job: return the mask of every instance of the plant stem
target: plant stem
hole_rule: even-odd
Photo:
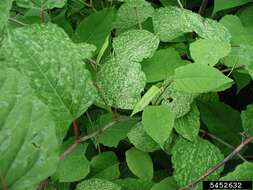
[[[24,26],[28,25],[24,23],[13,18],[9,18],[9,22],[10,21],[14,22],[23,26]]]
[[[224,145],[231,149],[235,149],[236,148],[232,145],[226,142],[222,139],[212,134],[211,134],[204,130],[200,129],[200,132],[207,136],[208,136],[219,142]],[[247,162],[247,160],[239,153],[238,152],[237,156],[244,161]]]
[[[246,139],[246,140],[241,142],[234,150],[233,152],[229,154],[226,158],[218,163],[214,166],[210,168],[202,175],[196,178],[196,179],[185,186],[179,189],[180,190],[187,190],[192,188],[196,186],[197,182],[198,183],[210,175],[222,166],[227,162],[234,156],[238,154],[241,150],[243,148],[248,144],[253,141],[253,136],[251,136]]]
[[[79,129],[77,124],[76,121],[73,121],[73,122],[72,126],[75,137],[75,140],[78,142],[80,140]]]
[[[180,0],[177,0],[178,4],[179,4],[180,8],[184,8]]]
[[[137,20],[138,20],[139,29],[142,30],[142,24],[140,20],[138,12],[137,7],[134,7],[135,12]]]
[[[203,15],[204,11],[205,10],[208,3],[208,0],[203,0],[200,7],[198,11],[199,15]]]

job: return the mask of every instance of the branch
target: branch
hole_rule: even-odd
[[[204,11],[205,10],[208,3],[208,0],[203,0],[199,9],[198,12],[199,15],[203,15]]]
[[[241,142],[239,146],[236,147],[232,153],[231,153],[223,160],[216,165],[210,168],[202,175],[197,178],[196,179],[185,186],[179,189],[180,190],[187,190],[192,188],[196,186],[195,185],[210,175],[222,166],[227,162],[234,156],[240,152],[242,148],[246,146],[248,144],[253,141],[253,136],[252,136],[250,137],[249,137],[244,141]]]
[[[236,148],[232,145],[226,142],[222,139],[212,134],[211,134],[204,130],[200,129],[200,132],[203,133],[203,134],[208,136],[219,142],[224,145],[231,149],[235,149]],[[247,160],[239,153],[236,155],[245,162],[247,162]]]

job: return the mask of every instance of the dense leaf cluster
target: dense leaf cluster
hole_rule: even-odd
[[[253,98],[252,91],[253,63],[253,4],[251,0],[163,0],[157,1],[145,0],[0,0],[0,186],[0,190],[164,190],[176,190],[189,184],[208,170],[224,160],[244,139],[253,139]],[[252,143],[234,157],[206,176],[208,180],[253,180]],[[201,182],[195,181],[193,189],[201,190]]]

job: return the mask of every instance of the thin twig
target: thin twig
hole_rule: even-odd
[[[9,18],[9,21],[11,21],[23,26],[26,26],[27,24],[13,18]]]
[[[66,156],[67,156],[74,151],[76,147],[81,143],[78,142],[76,142],[70,146],[61,154],[59,158],[60,160],[64,160]]]
[[[198,11],[198,13],[199,15],[203,15],[204,11],[205,10],[208,3],[208,0],[202,0],[201,6],[200,7]]]
[[[140,20],[140,18],[138,12],[137,7],[134,7],[135,12],[137,20],[138,20],[139,29],[142,30],[142,24]]]
[[[237,69],[242,68],[245,66],[243,65],[239,65],[239,66],[232,68],[227,68],[220,71],[223,73],[230,72],[233,68],[233,70]]]
[[[178,3],[181,9],[182,8],[183,9],[184,8],[180,0],[177,0]]]
[[[38,185],[37,190],[43,190],[47,187],[48,183],[48,178],[47,178],[44,180]]]
[[[248,144],[253,141],[253,136],[249,137],[246,140],[241,142],[240,145],[235,148],[233,152],[228,155],[225,159],[221,161],[216,165],[210,168],[202,175],[196,178],[196,179],[185,186],[179,189],[180,190],[187,190],[192,188],[196,186],[197,182],[198,183],[210,175],[222,166],[227,162],[233,157],[239,153],[242,149],[243,148]]]
[[[75,137],[75,140],[78,142],[80,139],[79,129],[76,121],[73,121],[73,122],[72,126]]]
[[[207,136],[208,136],[224,145],[228,147],[229,148],[234,150],[235,148],[234,146],[226,142],[222,139],[212,134],[211,134],[204,130],[200,129],[200,132]],[[247,160],[239,153],[236,155],[241,159],[246,162]]]

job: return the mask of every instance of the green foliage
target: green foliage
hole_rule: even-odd
[[[252,85],[253,69],[253,5],[252,0],[217,0],[213,1],[191,0],[49,0],[1,0],[0,5],[0,184],[0,190],[127,190],[167,190],[187,189],[194,180],[195,190],[201,189],[200,177],[208,174],[204,180],[252,180],[252,147],[253,123]],[[231,154],[234,150],[239,151],[237,155]]]

